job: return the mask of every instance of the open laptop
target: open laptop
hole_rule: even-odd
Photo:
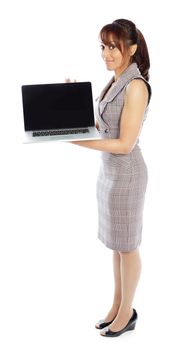
[[[76,82],[72,83],[65,83],[30,85],[23,85],[21,88],[22,94],[25,134],[24,143],[40,142],[45,141],[64,141],[96,139],[100,139],[101,137],[99,132],[95,126],[92,91],[91,82]]]

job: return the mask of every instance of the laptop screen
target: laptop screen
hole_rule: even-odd
[[[23,85],[22,88],[23,108],[24,114],[24,123],[26,131],[42,130],[56,129],[75,128],[94,126],[94,121],[93,104],[91,82],[77,82],[75,83],[45,84],[37,85]]]

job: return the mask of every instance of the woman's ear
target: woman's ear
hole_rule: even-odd
[[[129,50],[130,56],[133,56],[135,53],[137,49],[137,44],[134,44],[130,46]]]

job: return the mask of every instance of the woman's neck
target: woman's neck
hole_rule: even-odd
[[[122,74],[128,67],[131,63],[129,61],[127,64],[114,71],[114,75],[115,73],[114,77],[115,83],[118,79]]]

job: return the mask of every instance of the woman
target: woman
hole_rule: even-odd
[[[96,324],[96,328],[101,329],[101,335],[114,337],[135,328],[138,314],[132,305],[141,270],[141,262],[139,252],[139,246],[141,242],[143,208],[148,176],[146,166],[138,142],[138,138],[144,121],[146,117],[147,109],[151,95],[151,88],[147,81],[149,77],[148,72],[150,65],[147,47],[143,35],[130,20],[120,19],[103,27],[100,33],[102,56],[108,70],[114,71],[114,75],[102,92],[98,100],[97,115],[97,125],[102,136],[101,140],[84,141],[72,142],[79,145],[102,151],[101,166],[97,186],[97,193],[99,216],[99,239],[109,248],[113,250],[113,265],[115,286],[112,306],[105,318]]]

